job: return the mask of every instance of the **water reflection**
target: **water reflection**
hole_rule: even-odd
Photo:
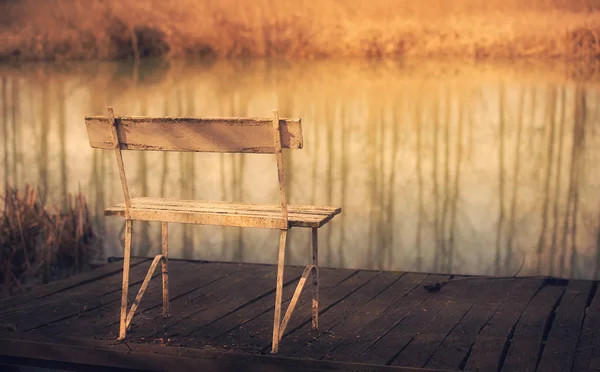
[[[305,149],[285,154],[290,203],[340,204],[345,211],[321,231],[322,261],[325,266],[480,274],[511,275],[521,267],[520,275],[553,275],[565,277],[598,278],[600,261],[600,154],[598,126],[599,87],[594,81],[582,82],[566,74],[545,74],[537,70],[490,66],[452,67],[319,63],[288,65],[258,63],[251,65],[218,64],[209,66],[155,62],[140,66],[106,63],[92,63],[51,66],[0,67],[1,154],[3,163],[2,184],[36,183],[47,198],[62,200],[69,191],[83,190],[96,214],[94,221],[106,255],[120,255],[123,222],[101,216],[102,209],[123,199],[113,152],[90,149],[83,119],[85,114],[103,114],[107,105],[113,105],[117,115],[215,116],[268,116],[272,108],[278,107],[282,115],[303,118]],[[260,202],[277,202],[275,159],[262,155],[125,152],[125,161],[132,195],[167,196]],[[276,263],[277,232],[263,230],[175,225],[171,234],[172,256],[200,259]],[[159,251],[160,224],[134,222],[136,255],[153,255]],[[301,229],[290,232],[289,264],[304,264],[310,257],[309,232]]]

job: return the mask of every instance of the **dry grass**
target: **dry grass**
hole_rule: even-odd
[[[435,0],[374,0],[370,1],[352,0],[199,0],[195,1],[121,0],[58,0],[52,1],[22,0],[3,4],[0,34],[0,57],[24,60],[75,59],[108,59],[152,56],[249,57],[287,58],[350,57],[453,57],[475,59],[529,57],[577,59],[600,56],[600,0],[463,0],[457,1]]]
[[[95,238],[87,204],[83,195],[70,196],[63,207],[48,205],[37,196],[35,189],[27,185],[21,193],[15,188],[8,188],[0,200],[2,204],[0,211],[0,280],[4,295],[22,292],[31,287],[55,279],[80,272],[88,268],[92,257]]]

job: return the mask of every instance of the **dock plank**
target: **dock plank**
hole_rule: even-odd
[[[542,345],[544,335],[548,323],[566,288],[562,286],[545,285],[530,302],[516,325],[502,369],[503,372],[511,372],[515,371],[522,372],[534,372],[537,368],[537,364]]]
[[[448,302],[437,314],[432,320],[424,324],[417,324],[418,328],[414,330],[415,334],[411,342],[397,354],[396,358],[391,364],[400,366],[420,368],[424,367],[443,341],[460,321],[471,309],[477,300],[487,296],[490,289],[494,286],[495,282],[491,280],[475,278],[470,278],[462,283],[454,282],[445,286],[442,290],[448,290],[448,286],[458,285],[464,288],[456,295],[460,297],[460,302],[454,299]],[[409,329],[414,329],[410,323],[406,322],[402,328]]]
[[[594,285],[595,289],[591,303],[585,312],[582,329],[581,330],[573,363],[573,371],[596,371],[600,369],[600,295],[597,289],[597,281]]]
[[[342,301],[354,293],[368,283],[375,277],[381,273],[377,271],[361,271],[354,275],[349,277],[338,284],[332,287],[330,292],[326,287],[324,296],[320,298],[319,311],[320,317]],[[307,291],[304,295],[304,300],[297,306],[285,332],[283,337],[286,337],[299,328],[311,322],[312,308],[312,295]],[[263,351],[271,347],[271,338],[268,341],[261,344]],[[273,311],[269,316],[273,317]]]
[[[123,260],[113,262],[109,263],[99,268],[38,287],[26,293],[20,294],[6,298],[0,299],[0,315],[20,309],[26,304],[32,301],[46,297],[92,281],[100,280],[108,276],[122,273]],[[131,258],[131,268],[145,262],[150,262],[148,258],[137,258]]]
[[[397,351],[396,346],[399,342],[403,344],[404,340],[392,339],[394,335],[390,338],[393,351],[389,356],[386,342],[378,343],[389,334],[390,330],[400,323],[414,312],[419,307],[432,298],[441,298],[440,293],[429,293],[420,285],[411,290],[407,295],[400,298],[377,318],[369,322],[352,335],[341,340],[336,347],[329,351],[323,358],[327,360],[346,360],[369,364],[384,364],[390,361]],[[449,276],[437,275],[430,275],[421,283],[431,283],[440,282],[449,279]],[[385,359],[385,362],[378,362]]]
[[[33,301],[16,311],[0,316],[0,322],[13,324],[23,331],[28,331],[62,319],[65,319],[102,306],[107,302],[112,301],[121,296],[121,288],[122,276],[118,273],[107,277],[103,280],[90,282],[79,285],[65,292],[60,296],[45,297],[41,299]],[[140,285],[148,269],[147,265],[138,265],[130,269],[130,287]],[[184,261],[175,261],[170,263],[176,267],[190,265],[191,263]],[[155,275],[160,274],[159,270]]]
[[[152,320],[160,317],[160,306],[146,313],[148,321],[138,326],[135,333],[139,339],[161,338],[169,338],[172,342],[181,343],[180,337],[195,329],[188,324],[190,318],[215,306],[226,306],[230,301],[229,297],[236,299],[242,285],[242,280],[253,281],[262,281],[264,276],[271,276],[272,268],[268,266],[263,266],[250,275],[243,271],[238,275],[233,273],[222,279],[188,293],[174,300],[171,309],[171,317],[157,325]],[[291,268],[284,276],[284,286],[299,277],[300,268]],[[264,290],[270,290],[268,286],[256,295],[261,296]],[[256,293],[256,288],[250,294]]]
[[[127,343],[115,344],[109,341],[72,339],[60,337],[44,337],[40,335],[7,333],[0,333],[0,362],[14,360],[19,361],[23,358],[37,358],[42,361],[54,361],[67,364],[62,368],[83,370],[81,366],[90,365],[100,367],[101,371],[107,368],[119,368],[123,370],[135,370],[193,372],[199,371],[208,372],[236,371],[253,372],[279,372],[283,371],[298,372],[337,371],[370,372],[444,372],[440,371],[384,366],[363,365],[352,363],[332,362],[286,358],[270,355],[252,355],[229,352],[177,347],[167,347],[149,344]]]
[[[544,279],[518,279],[524,281],[524,285],[520,286],[518,291],[511,292],[509,300],[503,302],[499,308],[478,334],[464,369],[468,371],[495,371],[499,370],[502,357],[509,337],[514,326],[522,314],[531,299],[544,283]]]
[[[308,325],[294,332],[294,342],[290,342],[281,347],[282,351],[299,358],[310,358],[321,359],[339,345],[344,340],[352,337],[368,324],[377,318],[422,283],[427,276],[426,274],[414,274],[410,273],[403,276],[380,292],[375,297],[346,318],[328,313],[328,322],[315,335],[309,330]],[[334,308],[336,309],[347,307],[344,300]]]
[[[240,326],[262,316],[274,308],[275,294],[273,293],[217,321],[197,330],[187,338],[179,341],[184,344],[196,341],[196,345],[201,345],[209,347],[215,347],[223,344],[223,340],[226,334],[234,330]],[[358,272],[354,270],[325,269],[321,268],[321,291],[336,286]],[[287,307],[296,287],[291,283],[284,287],[282,299],[283,299],[283,308]],[[323,323],[323,318],[319,321]],[[307,299],[302,298],[303,302]]]
[[[273,315],[274,311],[272,308],[263,314],[218,338],[215,342],[227,345],[235,345],[236,349],[248,352],[260,353],[265,349],[270,347],[272,339]],[[320,290],[320,303],[319,314],[326,314],[329,308],[345,298],[376,277],[377,272],[371,271],[360,271],[334,286],[322,286]],[[311,321],[311,293],[305,292],[301,302],[299,301],[282,339],[282,345],[290,333],[297,328],[302,326],[306,323]],[[324,272],[320,275],[323,281],[327,281],[327,276]],[[329,282],[336,281],[330,279]],[[284,308],[287,308],[285,303]]]
[[[319,330],[312,330],[312,323],[307,323],[291,332],[288,337],[290,341],[280,348],[281,355],[293,355],[295,351],[288,348],[296,345],[295,349],[311,342],[318,342],[319,336],[323,333],[330,333],[329,329],[336,325],[341,323],[348,324],[349,321],[357,316],[356,311],[371,303],[377,299],[381,293],[387,290],[401,279],[405,274],[389,272],[380,272],[371,280],[328,309],[325,316],[320,320]],[[322,350],[326,345],[322,345]]]
[[[210,324],[251,303],[275,291],[276,272],[272,266],[262,265],[258,266],[238,277],[232,277],[226,282],[227,288],[212,287],[206,291],[195,291],[185,298],[181,298],[174,302],[173,319],[165,324],[164,328],[158,332],[152,331],[143,335],[138,331],[139,337],[149,337],[154,336],[169,339],[172,344],[180,345],[180,339],[187,336],[195,330]],[[284,278],[286,285],[299,278],[303,269],[299,267],[289,267],[286,271]],[[114,327],[115,334],[118,329]],[[181,308],[174,308],[181,305]]]
[[[79,335],[83,336],[94,335],[102,335],[106,328],[119,323],[120,305],[120,296],[109,301],[104,300],[104,306],[77,315],[45,326],[44,333],[54,335],[61,334],[66,336],[71,335]],[[221,279],[234,272],[243,270],[243,265],[218,263],[206,263],[201,266],[193,264],[177,268],[170,267],[169,274],[169,294],[171,303],[189,291],[195,290],[196,286],[203,287]],[[157,275],[151,280],[131,324],[131,329],[138,328],[140,319],[155,319],[156,314],[148,314],[150,310],[159,308],[158,312],[162,320],[162,283],[160,279],[159,270]],[[129,307],[141,285],[130,286],[129,299]]]
[[[571,280],[556,312],[556,316],[546,342],[538,369],[539,371],[550,372],[566,372],[571,371],[577,344],[582,327],[582,323],[593,283],[589,281]]]
[[[484,326],[492,317],[499,308],[501,304],[509,300],[512,291],[519,291],[521,287],[526,282],[516,279],[508,279],[504,280],[498,280],[491,290],[486,295],[481,297],[452,331],[442,342],[432,356],[425,366],[426,368],[456,370],[461,369],[461,365],[465,362],[468,355],[480,331]]]

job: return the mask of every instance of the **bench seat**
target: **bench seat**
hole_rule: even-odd
[[[269,228],[281,228],[281,205],[252,204],[248,203],[212,202],[193,200],[185,200],[170,198],[155,198],[141,197],[131,199],[131,205],[130,216],[132,220],[157,221],[227,226]],[[341,212],[341,208],[328,206],[296,205],[288,205],[288,227],[296,227],[319,228]],[[118,216],[125,217],[125,204],[121,203],[103,210],[106,216]]]

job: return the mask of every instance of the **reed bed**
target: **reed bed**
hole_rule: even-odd
[[[433,0],[374,0],[367,2],[356,0],[248,0],[192,0],[169,1],[147,0],[57,0],[53,1],[21,0],[0,3],[0,58],[20,60],[103,59],[136,59],[145,57],[260,58],[308,59],[329,57],[348,58],[448,57],[469,59],[536,58],[587,59],[600,57],[600,0],[506,0],[502,1],[464,0],[455,1]]]
[[[9,295],[25,291],[34,286],[81,272],[90,268],[92,258],[95,256],[95,236],[86,199],[81,193],[69,195],[63,206],[50,205],[41,199],[33,187],[26,185],[22,191],[10,186],[0,200],[1,204],[0,217],[0,279],[3,295]]]

